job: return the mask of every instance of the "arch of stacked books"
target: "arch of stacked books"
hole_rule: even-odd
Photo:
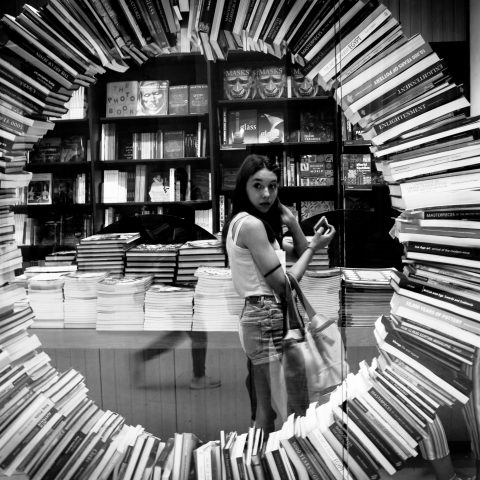
[[[478,295],[480,287],[478,133],[480,118],[468,116],[469,102],[449,75],[447,67],[420,35],[407,38],[389,10],[377,1],[321,1],[261,2],[181,0],[177,2],[93,1],[50,0],[40,10],[25,5],[20,15],[2,17],[0,136],[0,217],[4,231],[12,231],[15,188],[29,183],[30,175],[21,171],[31,146],[55,125],[49,118],[61,116],[63,99],[80,86],[87,86],[108,69],[124,73],[132,62],[140,64],[155,56],[172,54],[186,48],[201,51],[208,60],[225,59],[229,49],[255,50],[280,57],[289,54],[305,76],[330,91],[350,122],[360,126],[377,164],[389,186],[393,205],[401,211],[392,233],[404,244],[404,271],[392,275],[393,296],[390,309],[375,322],[375,333],[379,354],[370,365],[362,361],[358,374],[349,374],[324,406],[312,405],[303,417],[290,418],[280,430],[263,439],[260,430],[220,435],[221,439],[200,441],[193,433],[178,434],[164,442],[141,427],[128,425],[120,414],[99,408],[89,397],[82,374],[72,369],[62,373],[53,368],[38,339],[27,330],[31,322],[30,307],[15,307],[18,297],[14,271],[21,266],[21,255],[12,235],[2,236],[0,286],[0,468],[7,476],[19,471],[31,478],[93,479],[122,478],[186,479],[194,465],[197,478],[256,478],[254,470],[270,469],[272,478],[376,478],[384,472],[394,474],[428,436],[439,406],[463,403],[471,438],[478,439],[478,405],[472,401],[472,378],[478,382],[478,348],[480,344],[480,313]]]

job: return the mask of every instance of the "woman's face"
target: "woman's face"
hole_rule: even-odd
[[[246,189],[247,196],[254,207],[262,213],[267,213],[277,198],[278,192],[278,185],[277,176],[271,171],[266,168],[263,168],[252,175],[247,182]]]

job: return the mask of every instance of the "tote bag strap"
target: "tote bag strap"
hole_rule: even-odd
[[[294,290],[287,275],[285,278],[285,300],[284,331],[284,336],[290,329],[299,329],[304,331],[305,325],[302,317],[299,312],[295,301],[294,294]],[[297,325],[292,325],[292,319],[294,322]]]
[[[286,275],[289,284],[292,291],[291,294],[295,291],[299,300],[301,303],[309,319],[312,320],[317,314],[310,302],[306,297],[299,284],[298,280],[291,273],[287,272]],[[323,330],[335,322],[334,318],[326,321],[321,325],[320,330]]]

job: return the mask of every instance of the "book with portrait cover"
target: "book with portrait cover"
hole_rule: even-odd
[[[135,116],[137,113],[138,85],[139,81],[108,82],[106,88],[106,117],[112,117]]]
[[[281,65],[265,65],[267,66],[257,67],[254,71],[254,76],[256,84],[256,98],[268,99],[271,98],[281,98],[287,96],[287,79],[285,66]]]
[[[317,95],[325,95],[326,93],[318,84],[315,80],[312,80],[307,77],[305,77],[300,68],[296,67],[292,68],[291,81],[292,97],[298,97],[302,98],[307,97],[313,97]]]
[[[227,131],[227,144],[243,144],[256,143],[258,142],[257,111],[256,109],[246,109],[242,110],[231,110],[228,112]]]
[[[30,182],[28,186],[27,201],[27,205],[44,204],[52,204],[52,173],[34,173]]]
[[[224,98],[228,100],[241,100],[250,99],[255,97],[256,88],[253,68],[248,66],[235,66],[237,67],[224,68],[223,73],[223,78]]]
[[[189,108],[189,113],[194,114],[199,114],[208,113],[208,84],[194,84],[189,86],[189,102],[188,100]]]
[[[169,86],[169,80],[146,80],[138,82],[137,112],[137,116],[162,115],[166,115],[168,112]]]
[[[185,115],[189,113],[189,89],[188,85],[175,85],[169,87],[168,108],[168,114],[174,114]]]

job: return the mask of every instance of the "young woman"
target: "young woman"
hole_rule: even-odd
[[[299,260],[288,270],[300,281],[316,250],[327,246],[335,235],[335,229],[327,223],[316,232],[309,244],[294,214],[279,202],[278,195],[280,172],[279,166],[264,156],[253,154],[246,157],[239,170],[232,200],[232,213],[225,225],[222,236],[228,257],[235,289],[246,301],[240,318],[239,331],[242,346],[251,363],[256,401],[255,423],[268,434],[275,429],[274,422],[277,416],[284,422],[289,412],[286,387],[281,366],[281,343],[284,317],[282,300],[285,292],[285,250],[280,249],[283,227],[287,228],[292,235],[294,252]]]

